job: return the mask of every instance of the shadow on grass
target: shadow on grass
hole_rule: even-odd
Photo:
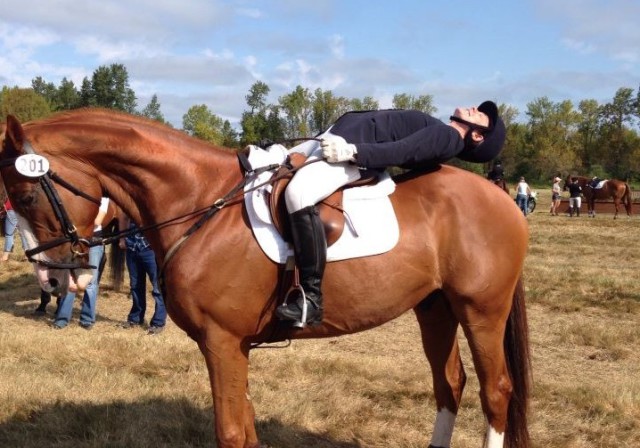
[[[215,442],[211,409],[199,409],[185,399],[174,400],[152,399],[144,402],[130,403],[121,401],[105,404],[58,403],[41,407],[28,413],[17,413],[5,422],[0,423],[0,447],[40,448],[44,446],[57,448],[70,447],[120,447],[135,448],[158,447],[209,447],[216,446]],[[312,433],[302,428],[285,425],[276,420],[257,421],[257,431],[264,447],[279,448],[305,447],[312,448],[361,448],[357,442],[341,442],[322,435]]]

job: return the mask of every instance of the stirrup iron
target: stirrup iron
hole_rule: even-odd
[[[292,293],[299,292],[302,303],[302,311],[300,320],[292,321],[292,326],[297,328],[304,329],[307,325],[308,303],[305,292],[302,286],[298,284],[291,287],[284,297],[284,300],[280,306],[286,307],[288,303],[289,298]]]

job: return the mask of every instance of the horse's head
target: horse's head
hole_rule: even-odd
[[[568,186],[571,184],[572,180],[572,176],[570,173],[565,180],[564,182],[563,191],[567,191],[568,190]]]
[[[19,220],[19,229],[26,242],[25,250],[33,263],[42,289],[55,293],[62,293],[66,290],[84,289],[91,278],[91,270],[88,264],[88,243],[93,231],[93,221],[99,206],[90,200],[78,197],[66,188],[56,188],[51,179],[53,169],[64,180],[90,196],[100,198],[101,193],[98,181],[88,170],[71,169],[73,160],[68,159],[62,164],[62,158],[56,156],[56,152],[65,147],[66,139],[57,134],[55,127],[48,128],[35,122],[23,126],[14,116],[8,116],[0,153],[0,168],[5,189]],[[33,152],[43,156],[51,163],[51,170],[39,176],[24,175],[18,169],[18,164],[25,160],[17,158]]]

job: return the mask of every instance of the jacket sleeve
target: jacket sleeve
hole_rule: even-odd
[[[456,156],[464,147],[462,139],[457,131],[450,126],[442,124],[423,128],[400,140],[381,143],[356,143],[357,152],[356,163],[364,168],[379,169],[391,166],[399,166],[407,168],[417,168],[427,165],[444,162]]]

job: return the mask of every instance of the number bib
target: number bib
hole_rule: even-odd
[[[42,176],[49,171],[49,161],[43,156],[36,154],[26,154],[17,158],[15,162],[15,167],[18,172],[24,176],[33,178]]]

